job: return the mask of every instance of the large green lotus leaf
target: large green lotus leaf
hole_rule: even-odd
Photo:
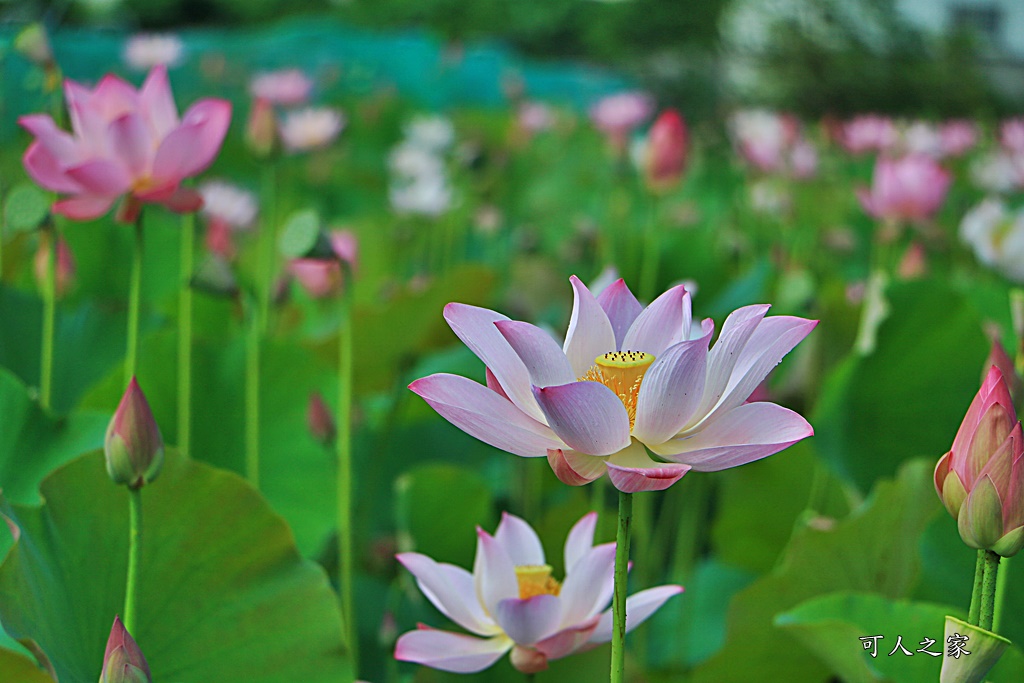
[[[788,542],[808,503],[816,507],[815,513],[830,517],[841,517],[849,510],[837,481],[817,459],[809,443],[804,441],[776,455],[738,468],[726,470],[716,475],[717,507],[712,529],[712,540],[717,558],[722,562],[758,573],[769,572]],[[815,501],[809,500],[813,492]]]
[[[332,682],[344,679],[346,662],[341,645],[341,620],[334,594],[321,567],[300,557],[285,521],[271,511],[264,499],[238,476],[183,457],[169,449],[160,479],[142,491],[144,524],[138,619],[134,635],[148,658],[156,679],[177,682]],[[0,508],[21,534],[0,567],[0,616],[7,631],[18,640],[35,642],[49,659],[61,681],[94,681],[98,678],[111,622],[123,607],[128,528],[128,493],[108,480],[102,452],[93,452],[69,463],[45,479],[41,487],[43,507],[22,506],[0,498]]]
[[[846,519],[827,524],[821,522],[797,528],[777,568],[737,594],[729,608],[727,642],[717,654],[694,671],[693,683],[746,683],[753,680],[778,681],[823,681],[828,673],[819,660],[795,642],[791,635],[773,627],[774,616],[814,596],[845,590],[874,592],[893,599],[909,596],[919,573],[918,538],[940,508],[931,478],[932,463],[918,460],[901,467],[897,479],[878,481],[870,497]]]
[[[874,594],[838,592],[808,600],[776,618],[776,625],[789,632],[812,651],[845,681],[852,683],[875,683],[881,681],[897,681],[901,683],[930,683],[937,680],[945,649],[943,629],[947,613],[962,619],[962,614],[946,605],[890,599]],[[986,678],[993,683],[1024,680],[1024,669],[1019,651],[1015,648],[1003,656]],[[875,658],[859,638],[881,636],[874,647]],[[901,645],[913,654],[908,655],[897,647],[901,635]],[[941,653],[933,657],[920,650]]]
[[[86,390],[118,364],[125,351],[125,319],[123,315],[103,309],[90,301],[74,307],[59,304],[57,311],[54,346],[53,389],[53,406],[56,412],[66,412],[72,409]],[[13,372],[28,386],[38,387],[40,367],[41,302],[33,296],[0,285],[0,359],[0,364]]]
[[[53,679],[31,659],[21,654],[8,650],[0,649],[0,680],[16,683],[53,683]]]
[[[903,683],[930,683],[937,680],[944,650],[943,629],[946,614],[952,613],[949,606],[890,599],[876,594],[838,592],[813,598],[776,617],[775,624],[792,635],[814,653],[845,681],[852,683],[875,683],[881,681],[899,681]],[[881,636],[875,643],[874,658],[859,638]],[[908,655],[897,647],[898,638],[901,645],[912,654]],[[926,650],[940,654],[935,656],[917,650]]]
[[[76,412],[62,418],[55,418],[45,413],[29,395],[28,390],[19,379],[5,369],[0,368],[0,440],[0,489],[9,501],[26,504],[39,502],[38,486],[47,473],[82,453],[102,446],[106,426],[110,418],[109,414]],[[7,546],[0,540],[0,553]]]
[[[478,525],[493,531],[493,501],[486,483],[480,475],[468,469],[444,463],[426,463],[410,469],[395,480],[396,526],[407,538],[403,542],[411,545],[410,549],[423,553],[440,562],[446,562],[467,568],[472,567],[476,549],[476,535],[474,529]]]
[[[941,280],[895,283],[887,291],[891,312],[878,330],[876,350],[866,357],[853,353],[825,379],[817,411],[810,421],[816,428],[815,446],[832,467],[866,492],[878,477],[889,476],[908,458],[924,456],[936,459],[950,447],[955,433],[980,382],[979,375],[988,350],[980,319],[973,307]]]
[[[335,470],[333,448],[325,448],[310,435],[305,422],[310,393],[318,390],[331,404],[335,403],[337,381],[334,371],[300,345],[277,340],[265,345],[261,355],[260,489],[274,508],[287,519],[305,556],[317,555],[335,524]],[[245,342],[239,338],[227,343],[198,339],[193,348],[191,453],[198,459],[243,474],[245,453]],[[170,331],[147,336],[143,341],[138,377],[167,443],[177,444],[177,388],[176,337]],[[115,407],[123,391],[121,373],[115,370],[82,401],[84,405]]]

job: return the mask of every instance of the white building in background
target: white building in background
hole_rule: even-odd
[[[1024,0],[897,0],[896,6],[906,18],[922,28],[937,33],[943,33],[964,28],[975,31],[987,40],[991,47],[990,57],[997,59],[1001,57],[1024,61]]]

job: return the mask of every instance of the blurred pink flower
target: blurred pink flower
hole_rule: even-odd
[[[251,227],[258,210],[255,196],[250,192],[221,180],[209,180],[198,188],[203,201],[202,213],[207,220],[206,245],[211,252],[227,260],[233,259],[235,255],[234,232]]]
[[[686,123],[676,109],[666,109],[659,116],[648,132],[645,165],[645,177],[649,188],[656,191],[661,191],[669,188],[678,182],[686,166],[688,147],[688,135]]]
[[[734,112],[729,122],[729,129],[737,149],[742,158],[757,170],[764,173],[788,174],[795,178],[802,179],[811,177],[816,173],[818,162],[817,149],[801,134],[799,121],[792,115],[757,109]]]
[[[625,149],[625,145],[630,132],[650,117],[654,110],[653,100],[645,93],[633,91],[620,93],[604,97],[591,107],[589,114],[594,126],[606,135],[615,149],[621,151]]]
[[[332,143],[342,130],[346,122],[344,115],[339,111],[327,107],[310,108],[288,112],[279,124],[279,133],[285,149],[293,153],[308,151],[324,147]]]
[[[249,89],[253,97],[275,104],[292,106],[305,103],[308,99],[313,87],[313,81],[299,69],[285,69],[259,73],[252,78]]]
[[[780,360],[815,327],[817,321],[787,316],[766,317],[768,305],[747,306],[730,314],[714,347],[709,348],[714,325],[710,318],[691,331],[690,295],[682,285],[671,288],[644,309],[620,278],[595,298],[581,281],[573,275],[574,306],[563,348],[545,331],[529,323],[513,321],[491,310],[455,303],[446,305],[444,315],[454,332],[486,365],[486,387],[461,376],[439,373],[413,382],[409,387],[455,426],[492,446],[523,457],[545,457],[562,482],[579,486],[607,474],[618,489],[629,492],[666,489],[691,469],[716,471],[766,457],[814,433],[810,425],[799,414],[772,403],[743,403]],[[667,462],[651,459],[648,449]]]
[[[899,136],[897,129],[890,119],[875,115],[864,115],[856,117],[843,125],[840,141],[843,147],[849,152],[855,154],[860,154],[871,151],[880,152],[887,150],[898,142]]]
[[[865,211],[876,219],[891,221],[925,221],[934,215],[942,205],[953,176],[929,156],[922,154],[909,154],[898,158],[879,157],[876,162],[870,191],[863,188],[857,189],[857,195]]]
[[[410,551],[396,557],[415,578],[422,592],[440,612],[476,636],[433,629],[424,625],[399,637],[394,658],[452,672],[469,673],[485,670],[511,649],[510,662],[523,674],[546,670],[549,662],[612,640],[612,609],[604,609],[612,598],[615,542],[594,546],[593,539],[598,515],[592,512],[580,519],[568,533],[564,549],[565,578],[561,583],[553,578],[537,533],[523,520],[505,512],[494,536],[477,527],[478,543],[473,573]],[[684,588],[676,585],[666,585],[644,590],[626,598],[627,632],[635,628]]]
[[[350,268],[355,268],[357,261],[358,243],[355,234],[347,230],[336,230],[331,233],[329,240],[335,258],[304,258],[292,260],[289,264],[289,270],[305,291],[313,298],[324,298],[338,294],[344,285],[343,262]]]
[[[1020,154],[1024,154],[1024,116],[1003,121],[1000,127],[1000,142],[1003,148],[1011,153]]]
[[[54,262],[55,269],[55,297],[62,298],[70,289],[75,279],[76,266],[73,254],[62,236],[57,242],[56,258]],[[48,264],[50,257],[49,239],[44,239],[40,244],[34,258],[34,274],[38,288],[42,290],[46,287]]]
[[[961,156],[975,146],[978,136],[978,127],[972,120],[960,119],[945,122],[940,129],[941,148],[944,155],[955,157]]]
[[[992,366],[970,406],[954,440],[951,450],[940,458],[934,471],[934,481],[938,495],[949,512],[957,520],[960,534],[966,544],[976,549],[989,549],[1006,558],[1015,554],[1024,546],[1024,438],[1007,385],[999,368]]]
[[[93,91],[71,80],[64,83],[72,127],[71,134],[59,129],[49,115],[35,114],[21,117],[18,123],[36,137],[22,158],[28,174],[42,187],[71,197],[56,202],[53,211],[76,220],[94,219],[106,213],[119,197],[127,196],[119,218],[127,222],[133,221],[142,202],[160,203],[177,212],[195,211],[202,205],[198,192],[181,186],[182,180],[200,173],[212,163],[224,139],[231,117],[231,104],[222,99],[207,99],[197,102],[179,119],[164,66],[154,68],[139,91],[114,75],[105,76]]]
[[[184,44],[178,36],[171,34],[138,34],[133,36],[126,42],[123,53],[124,61],[133,69],[139,71],[147,71],[159,66],[170,68],[177,66],[182,60],[184,53]]]
[[[525,101],[519,107],[517,111],[516,117],[518,125],[524,130],[533,133],[540,132],[552,128],[555,122],[555,114],[551,107],[545,103],[533,101]]]

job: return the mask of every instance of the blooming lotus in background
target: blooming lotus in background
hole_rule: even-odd
[[[106,645],[100,683],[151,683],[152,679],[149,666],[144,655],[134,639],[124,626],[119,617],[116,616]]]
[[[516,113],[516,122],[521,129],[530,133],[538,133],[553,128],[556,122],[556,114],[552,107],[542,102],[536,101],[525,101],[520,104]]]
[[[679,179],[685,168],[688,149],[688,134],[685,122],[676,109],[668,109],[661,113],[648,133],[643,168],[648,187],[654,191],[663,191],[674,185]]]
[[[936,490],[945,507],[957,522],[962,541],[974,549],[989,549],[1005,558],[1016,554],[1024,545],[1024,434],[1015,412],[1010,394],[1002,373],[993,365],[971,404],[954,440],[951,450],[941,457],[933,473]]]
[[[171,34],[139,34],[131,37],[126,43],[123,54],[124,60],[128,66],[135,70],[146,71],[159,66],[170,68],[177,66],[182,60],[184,52],[184,44],[178,36]]]
[[[666,489],[692,468],[712,472],[769,456],[814,433],[810,425],[797,413],[772,403],[746,403],[747,398],[780,360],[813,329],[817,321],[787,316],[765,317],[769,305],[747,306],[730,314],[713,348],[709,348],[714,325],[710,318],[691,331],[691,297],[682,285],[671,288],[644,309],[620,278],[596,297],[573,275],[574,305],[563,347],[544,330],[486,309],[455,303],[445,306],[444,316],[455,333],[486,365],[486,387],[461,376],[439,373],[413,382],[409,387],[445,418],[477,439],[522,457],[545,457],[560,480],[571,485],[583,485],[608,473],[613,485],[625,492]],[[666,462],[654,461],[648,454],[648,449]]]
[[[203,183],[198,189],[203,201],[202,213],[207,221],[206,245],[211,252],[225,259],[232,260],[236,251],[233,239],[233,232],[250,228],[255,220],[258,210],[256,197],[250,192],[222,180],[210,180]]]
[[[325,298],[341,292],[344,283],[344,275],[342,264],[346,264],[348,268],[354,268],[357,262],[358,244],[355,234],[347,230],[336,230],[331,232],[329,239],[334,258],[306,258],[294,259],[289,262],[289,271],[312,298]]]
[[[645,93],[632,91],[620,93],[604,97],[591,107],[589,114],[594,126],[605,135],[616,152],[624,151],[629,134],[638,126],[648,119],[654,110],[653,100]]]
[[[978,137],[978,127],[972,120],[949,120],[942,125],[939,132],[941,152],[946,156],[960,157],[976,145]]]
[[[876,161],[870,190],[858,189],[857,195],[865,211],[876,219],[897,222],[906,221],[923,222],[931,218],[941,206],[952,181],[952,175],[927,154],[909,154],[898,158],[881,157]]]
[[[473,573],[451,564],[438,563],[424,555],[410,552],[397,555],[397,559],[414,575],[422,592],[440,612],[476,636],[438,630],[423,626],[398,638],[395,658],[457,673],[472,673],[488,668],[511,649],[510,661],[520,672],[533,673],[547,669],[549,662],[612,640],[612,610],[604,609],[612,598],[615,544],[592,545],[597,513],[588,513],[570,529],[564,548],[565,579],[561,582],[553,578],[537,533],[523,520],[505,512],[494,537],[477,528],[478,543]],[[680,586],[666,585],[641,591],[627,598],[627,632],[649,618],[666,600],[684,590]]]
[[[1015,282],[1024,283],[1024,209],[1011,213],[1001,201],[989,197],[966,213],[961,222],[960,233],[962,241],[970,245],[979,261],[999,271]]]
[[[203,203],[197,191],[181,187],[182,181],[203,171],[212,163],[226,134],[231,115],[231,104],[222,99],[207,99],[197,102],[179,119],[165,68],[155,67],[139,91],[114,75],[105,76],[93,91],[69,79],[64,86],[73,130],[70,134],[58,128],[49,115],[37,114],[22,116],[18,123],[36,137],[22,158],[27,172],[41,187],[70,197],[55,202],[53,212],[78,220],[94,219],[106,213],[118,198],[126,198],[118,217],[125,222],[134,221],[143,202],[157,203],[179,212],[196,211]]]
[[[446,117],[438,115],[421,115],[415,117],[402,128],[407,143],[436,154],[441,153],[453,144],[455,137],[455,130],[451,121]]]
[[[275,71],[258,73],[251,80],[249,89],[251,94],[254,98],[278,105],[292,106],[305,103],[308,99],[313,87],[313,81],[299,69],[284,69]]]
[[[784,153],[796,141],[798,133],[798,124],[795,118],[766,110],[756,109],[735,112],[729,119],[729,130],[740,154],[744,159],[758,170],[764,172],[776,172],[782,170],[785,165]]]
[[[309,151],[327,146],[340,134],[347,120],[340,111],[326,107],[310,108],[288,112],[279,124],[279,134],[285,149],[294,153]]]
[[[972,161],[969,171],[969,176],[974,185],[987,192],[1001,194],[1009,193],[1024,187],[1024,153],[1011,153],[1004,150],[987,152]]]
[[[913,154],[925,154],[937,159],[943,157],[942,135],[940,129],[931,123],[924,121],[915,121],[905,128],[902,133],[902,147],[905,152]]]
[[[1016,154],[1024,154],[1024,117],[1017,117],[1019,118],[1010,119],[1003,121],[1000,126],[1000,143],[1006,151]]]
[[[860,154],[873,151],[878,152],[886,151],[897,143],[899,139],[899,134],[895,125],[890,119],[875,115],[865,115],[856,117],[843,125],[840,140],[841,145],[849,152],[853,154]]]

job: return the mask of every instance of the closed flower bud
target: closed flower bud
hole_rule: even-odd
[[[676,110],[668,109],[661,114],[652,126],[649,133],[645,168],[648,187],[654,191],[665,191],[678,181],[685,168],[687,157],[688,134],[685,122]]]
[[[14,49],[38,67],[48,70],[55,67],[52,51],[45,27],[40,22],[35,22],[26,26],[19,32],[14,41]]]
[[[133,377],[107,429],[104,447],[108,473],[115,483],[124,484],[135,490],[153,481],[158,475],[162,466],[164,449],[162,438],[148,403],[135,378]]]
[[[251,151],[258,157],[268,157],[276,150],[278,140],[277,133],[277,122],[272,103],[268,99],[258,98],[254,100],[246,126],[246,141]]]
[[[59,238],[57,242],[56,258],[53,263],[55,270],[55,287],[54,296],[59,299],[63,297],[70,289],[74,281],[76,268],[75,260],[64,238]],[[47,276],[50,265],[50,241],[47,237],[40,244],[34,258],[34,275],[39,289],[45,291],[48,280]]]
[[[310,395],[307,410],[307,426],[311,435],[319,442],[325,445],[329,444],[335,439],[336,428],[328,406],[319,392],[314,392]]]
[[[940,499],[957,522],[962,541],[974,549],[989,549],[1004,557],[1015,555],[1024,545],[1024,437],[1020,423],[1017,419],[1007,385],[999,369],[993,366],[989,371],[978,394],[973,401],[956,435],[951,450],[941,457],[935,469],[934,480]]]
[[[119,617],[115,618],[106,647],[100,683],[152,683],[152,676],[146,659],[136,642],[123,625]]]

